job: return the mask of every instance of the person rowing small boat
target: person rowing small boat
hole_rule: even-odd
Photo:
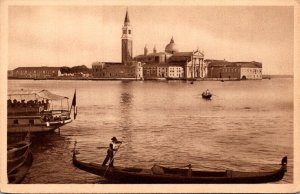
[[[209,99],[213,96],[212,95],[208,89],[206,91],[202,93],[202,98]]]
[[[103,162],[102,165],[102,167],[103,165],[104,167],[109,160],[109,167],[114,167],[113,163],[114,161],[114,156],[116,152],[117,152],[120,147],[120,146],[122,143],[122,141],[118,141],[116,137],[115,137],[111,138],[111,140],[112,141],[109,145],[109,148],[108,148],[106,157]],[[118,148],[117,145],[117,144],[119,144]]]

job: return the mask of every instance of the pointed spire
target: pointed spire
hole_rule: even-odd
[[[173,35],[170,42],[170,43],[174,43]]]
[[[130,23],[130,21],[128,11],[128,6],[126,10],[126,14],[125,18],[124,23]]]
[[[146,56],[148,53],[147,45],[145,45],[144,50],[144,55]]]
[[[154,53],[156,53],[157,49],[156,51],[156,45],[154,45],[153,52]]]

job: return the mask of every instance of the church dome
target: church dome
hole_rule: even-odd
[[[169,53],[173,53],[172,54],[176,52],[178,52],[177,45],[174,43],[173,36],[169,44],[167,44],[165,48],[165,52]]]

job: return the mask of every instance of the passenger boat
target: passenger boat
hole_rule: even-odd
[[[31,147],[30,149],[31,144],[30,139],[26,138],[25,140],[14,144],[9,144],[7,147],[7,170],[8,182],[11,183],[21,183],[24,178],[29,170],[31,166],[33,161],[33,157],[31,151]]]
[[[116,167],[110,168],[94,163],[90,163],[77,160],[76,156],[76,152],[74,149],[73,156],[73,164],[78,168],[87,172],[104,177],[105,178],[112,181],[116,181],[120,183],[142,183],[140,184],[149,183],[180,183],[184,184],[195,183],[199,184],[203,183],[207,184],[230,183],[260,183],[273,182],[278,181],[282,179],[287,169],[287,157],[284,157],[281,162],[281,166],[277,169],[273,171],[267,172],[242,172],[230,170],[218,171],[207,171],[195,170],[191,168],[172,168],[155,165],[150,169],[146,169],[133,167]]]
[[[7,107],[7,123],[8,133],[27,133],[29,130],[31,133],[38,132],[45,132],[52,131],[72,121],[70,115],[71,109],[69,109],[68,97],[57,95],[50,92],[46,90],[36,91],[31,91],[19,90],[17,91],[13,91],[8,94]],[[74,95],[75,99],[76,99],[75,93]]]
[[[207,99],[211,99],[212,95],[213,94],[209,93],[203,92],[202,94],[202,98]]]

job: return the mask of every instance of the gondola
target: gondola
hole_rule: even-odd
[[[213,94],[209,93],[203,92],[202,94],[202,98],[207,99],[211,99],[212,95]]]
[[[109,168],[106,166],[101,166],[100,164],[84,162],[77,160],[76,153],[74,149],[73,156],[73,164],[78,168],[87,172],[104,177],[105,178],[114,182],[125,183],[136,183],[140,184],[149,183],[156,183],[160,184],[165,183],[180,183],[185,184],[196,183],[200,184],[203,183],[207,184],[230,183],[238,184],[239,183],[260,183],[273,182],[278,181],[282,179],[286,171],[287,167],[287,156],[282,159],[280,168],[276,170],[268,172],[242,172],[230,170],[218,171],[205,171],[195,170],[191,168],[172,168],[155,165],[150,169],[146,169],[133,167],[117,167]]]
[[[8,182],[11,184],[16,184],[21,183],[27,174],[32,165],[33,160],[33,156],[31,152],[29,152],[27,157],[23,164],[19,167],[15,169],[15,170],[8,174]]]
[[[33,156],[30,148],[31,144],[30,140],[27,136],[24,141],[21,141],[17,143],[7,145],[7,170],[8,182],[13,184],[20,183],[22,182],[29,170],[32,164],[33,160]]]

